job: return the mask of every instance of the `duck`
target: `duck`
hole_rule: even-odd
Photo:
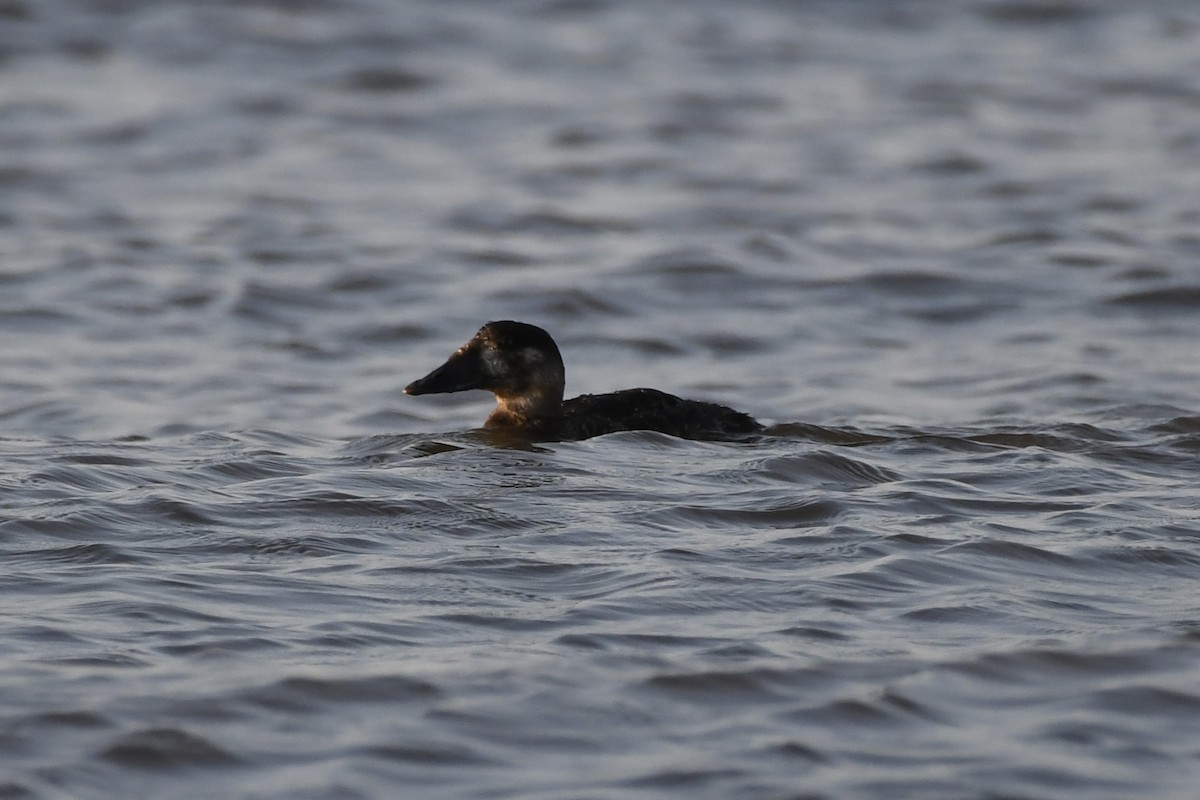
[[[655,389],[635,388],[601,394],[586,394],[564,401],[565,369],[559,348],[549,333],[536,325],[511,320],[489,321],[442,365],[403,388],[406,395],[415,396],[481,389],[493,392],[498,405],[484,423],[484,428],[542,441],[564,441],[581,440],[619,431],[655,431],[681,438],[697,440],[734,440],[763,432],[763,426],[750,416],[716,403],[684,399]]]

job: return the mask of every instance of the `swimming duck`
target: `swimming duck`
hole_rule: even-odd
[[[558,346],[545,330],[527,323],[506,320],[489,322],[439,368],[404,388],[406,395],[419,395],[481,389],[493,391],[498,405],[483,425],[487,428],[499,429],[542,440],[578,440],[613,432],[629,430],[652,430],[684,438],[710,440],[730,439],[762,431],[762,426],[749,416],[718,404],[683,399],[654,389],[639,388],[564,400],[565,370]]]

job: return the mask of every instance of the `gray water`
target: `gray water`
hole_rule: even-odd
[[[1200,768],[1200,7],[1186,3],[1048,0],[750,3],[560,0],[511,2],[8,0],[0,3],[0,437],[0,797],[11,798],[973,798],[1194,798]],[[641,431],[519,448],[477,430],[491,403],[482,393],[408,398],[400,388],[436,365],[488,319],[533,321],[554,333],[567,361],[569,395],[643,385],[731,405],[768,423],[768,434],[746,442],[702,444]]]

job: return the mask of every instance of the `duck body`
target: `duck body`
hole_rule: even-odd
[[[687,439],[716,439],[734,437],[760,432],[763,427],[751,417],[721,404],[685,399],[652,388],[634,388],[610,393],[582,395],[563,402],[563,424],[571,439],[582,439],[623,430],[652,430]]]
[[[748,415],[718,404],[684,399],[655,389],[637,388],[602,394],[583,395],[564,401],[565,371],[557,345],[546,331],[530,324],[506,320],[489,322],[439,368],[404,388],[405,394],[416,395],[483,389],[494,392],[498,405],[483,425],[487,428],[501,429],[540,440],[578,440],[619,431],[652,430],[683,438],[709,440],[738,438],[763,431],[761,425]]]

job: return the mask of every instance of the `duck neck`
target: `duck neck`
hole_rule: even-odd
[[[563,392],[561,387],[556,389],[541,387],[529,389],[518,394],[497,393],[497,407],[485,424],[490,427],[519,427],[557,419],[562,415]]]

